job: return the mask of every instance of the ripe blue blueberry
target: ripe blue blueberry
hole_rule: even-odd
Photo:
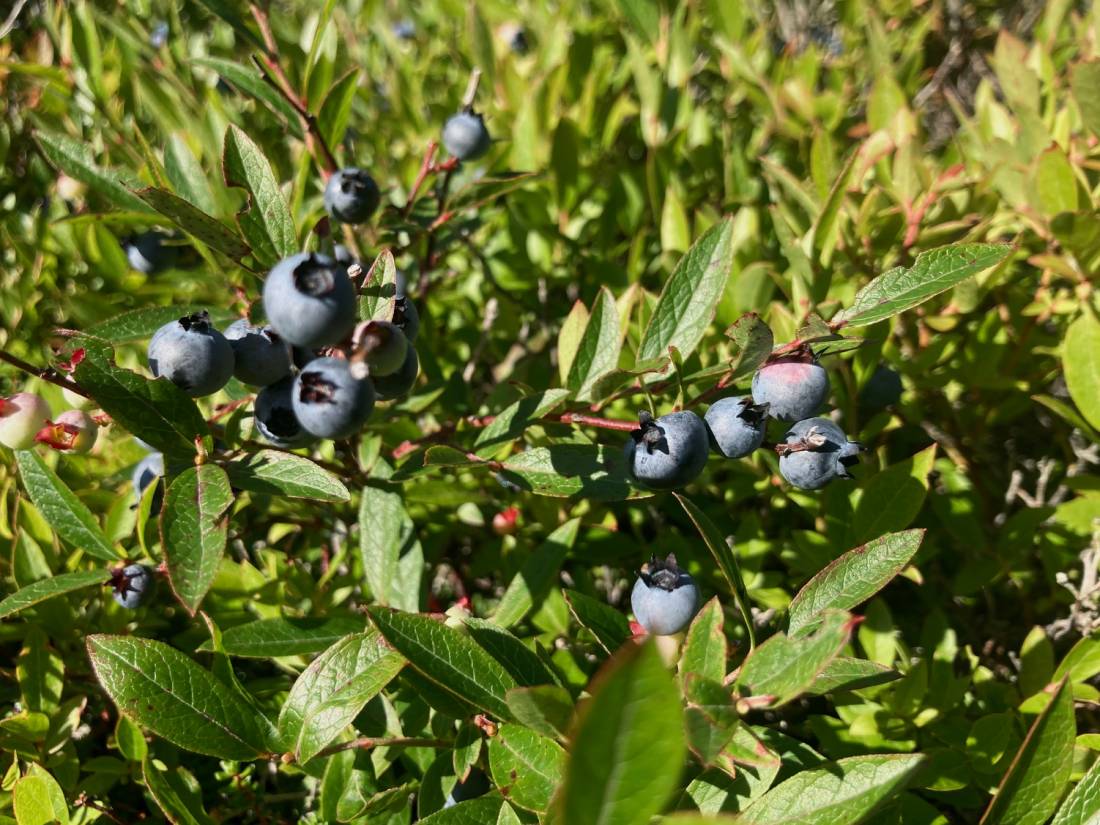
[[[148,348],[148,362],[154,377],[165,377],[193,397],[209,395],[221,389],[232,376],[234,368],[234,352],[228,341],[210,322],[209,312],[203,311],[164,325],[154,333]]]
[[[123,608],[132,610],[137,608],[153,589],[154,581],[151,569],[144,565],[135,563],[115,570],[109,583],[113,590],[112,597]]]
[[[443,805],[444,809],[453,807],[459,803],[484,795],[491,789],[487,776],[478,767],[471,767],[464,780],[457,781],[447,797]]]
[[[24,392],[15,394],[6,398],[0,398],[0,444],[14,450],[28,449],[34,445],[37,434],[46,424],[52,414],[48,403],[38,395]]]
[[[796,422],[786,433],[785,442],[777,446],[780,473],[792,486],[805,490],[818,490],[835,478],[851,478],[848,469],[858,463],[858,455],[862,448],[859,443],[849,441],[841,428],[827,418],[813,418]]]
[[[178,256],[178,248],[166,243],[170,236],[158,230],[150,230],[136,235],[124,242],[123,247],[129,263],[132,268],[147,275],[151,275],[174,265]]]
[[[709,449],[707,430],[702,420],[691,410],[671,413],[656,419],[648,412],[639,413],[639,428],[631,432],[631,438],[625,446],[627,472],[635,480],[653,489],[671,489],[683,486],[696,478],[705,466]]]
[[[170,31],[168,23],[164,21],[160,21],[154,27],[150,35],[149,40],[150,46],[154,49],[160,49],[167,43]]]
[[[276,383],[266,387],[258,394],[254,403],[254,426],[264,439],[276,446],[285,449],[301,446],[313,440],[313,436],[303,429],[295,413],[292,398],[294,379],[288,376]]]
[[[897,404],[900,400],[903,392],[903,386],[901,376],[893,369],[884,365],[879,365],[864,385],[859,394],[859,402],[862,407],[877,410]]]
[[[474,160],[481,157],[487,153],[491,144],[491,138],[481,115],[474,112],[464,110],[452,116],[445,124],[442,135],[443,144],[450,154],[462,161]]]
[[[399,327],[392,322],[381,320],[376,320],[368,323],[363,330],[360,343],[366,353],[366,360],[371,376],[388,376],[400,370],[405,363],[409,345],[408,339]]]
[[[340,343],[348,336],[356,322],[356,301],[355,290],[344,268],[328,257],[313,253],[300,253],[283,260],[272,269],[264,283],[263,292],[264,310],[271,326],[281,337],[295,346],[313,349]]]
[[[416,34],[416,30],[415,23],[411,20],[407,18],[393,23],[392,28],[393,33],[398,39],[407,40],[411,40],[415,38]]]
[[[785,422],[799,421],[810,417],[820,410],[828,395],[829,383],[827,374],[810,351],[806,350],[770,359],[755,374],[752,383],[752,397],[757,404],[769,404],[769,416]]]
[[[410,344],[407,348],[405,359],[400,369],[391,374],[383,376],[371,376],[371,381],[379,400],[392,400],[407,394],[415,384],[419,370],[419,359],[415,348]]]
[[[240,319],[226,328],[225,335],[235,353],[234,375],[245,384],[264,387],[274,383],[290,374],[291,358],[290,348],[272,328],[254,326],[246,319]]]
[[[415,342],[419,332],[420,322],[418,311],[415,304],[399,289],[395,304],[393,322],[404,334],[410,345]]]
[[[642,567],[631,594],[631,607],[637,621],[648,633],[656,635],[672,635],[683,631],[697,612],[699,599],[697,589],[692,577],[678,567],[675,556],[670,554],[664,561],[654,557]]]
[[[746,396],[720,399],[710,406],[704,417],[712,447],[727,458],[741,458],[750,454],[762,444],[765,435],[768,406],[754,404],[752,398]]]
[[[296,377],[292,391],[293,409],[303,429],[317,437],[335,439],[349,437],[360,429],[371,413],[375,400],[375,393],[370,380],[353,378],[347,361],[329,357],[312,360]]]
[[[337,171],[331,175],[326,185],[323,196],[324,207],[331,217],[345,224],[358,224],[366,222],[380,205],[381,195],[378,186],[372,177],[363,170],[353,167],[348,167]]]

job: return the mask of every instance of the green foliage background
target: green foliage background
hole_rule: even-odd
[[[262,179],[265,157],[276,183],[263,205],[283,202],[295,250],[326,244],[315,228],[322,217],[323,158],[307,149],[302,122],[260,73],[266,58],[282,67],[341,163],[367,167],[383,188],[389,209],[354,239],[367,266],[385,246],[418,290],[421,382],[409,398],[378,412],[357,444],[327,445],[297,467],[295,498],[248,486],[249,406],[224,407],[215,421],[220,444],[207,443],[238,493],[229,511],[228,547],[200,609],[190,616],[168,588],[135,615],[117,608],[96,572],[107,557],[160,559],[150,497],[134,510],[128,472],[144,453],[116,422],[90,457],[7,455],[0,466],[0,571],[5,595],[29,586],[65,594],[24,611],[0,611],[0,821],[739,822],[877,823],[1096,821],[1100,324],[1094,287],[1099,262],[1100,6],[1052,2],[271,3],[269,18],[275,51],[247,6],[221,2],[30,2],[0,42],[0,332],[4,352],[40,366],[56,362],[59,328],[96,331],[112,340],[118,365],[143,371],[144,337],[161,321],[129,315],[131,327],[108,320],[150,306],[209,306],[222,320],[244,310],[280,252],[279,213],[264,230],[236,223],[246,192],[226,183],[226,131],[235,127],[259,148],[228,176]],[[598,443],[617,456],[624,433],[535,420],[486,443],[484,420],[536,392],[548,411],[628,418],[705,398],[742,349],[723,329],[757,312],[779,343],[820,332],[874,276],[952,243],[1008,242],[1006,260],[901,316],[843,332],[867,339],[861,348],[826,358],[840,422],[869,449],[852,482],[811,494],[789,489],[778,477],[775,455],[763,450],[747,461],[715,459],[684,494],[623,499],[583,481],[578,496],[552,497],[502,483],[496,462],[533,460],[551,446],[548,489],[584,474]],[[662,289],[693,243],[713,229],[728,252],[729,271],[679,369],[582,389],[570,372],[586,325],[622,342],[617,364],[632,369]],[[715,603],[703,610],[673,680],[650,645],[622,652],[598,682],[588,683],[628,634],[623,617],[636,569],[650,554],[674,553]],[[812,615],[810,640],[795,633],[795,610],[787,610],[804,583],[848,550],[911,528],[924,530],[912,563],[882,590]],[[149,670],[160,656],[175,676],[207,692],[207,709],[245,707],[232,747],[185,718],[175,727],[126,702],[126,680],[113,681],[110,661]],[[214,241],[186,223],[195,265],[146,276],[129,269],[119,240],[147,226],[172,224],[134,193],[166,189],[221,222]],[[403,210],[430,141],[460,104],[470,70],[482,69],[479,106],[497,143],[486,159],[458,170],[443,204],[437,177]],[[323,711],[334,727],[314,742],[296,726],[293,686],[318,652],[337,674],[364,676]],[[736,704],[721,684],[746,658],[748,612],[759,643],[734,699],[779,691],[753,691],[773,654],[780,667],[817,663],[781,702]],[[453,809],[440,809],[457,776],[473,763],[486,770],[496,791]],[[58,390],[5,367],[3,393],[40,389],[61,410]],[[858,681],[823,682],[825,665],[863,660]],[[392,742],[299,761],[358,735]],[[609,764],[624,769],[626,796],[646,796],[637,809],[610,792]],[[901,376],[897,403],[881,398],[881,366]],[[500,537],[493,518],[518,507],[518,532]],[[468,596],[445,627],[412,613],[444,610]],[[530,50],[510,48],[507,25],[523,22]],[[548,577],[522,596],[534,564],[551,559]],[[312,618],[313,623],[235,630],[258,620]],[[574,701],[595,691],[590,709],[572,722]],[[226,239],[253,246],[253,256],[227,254]],[[234,383],[213,404],[246,398]],[[150,43],[154,26],[167,22],[167,41]],[[412,39],[401,39],[392,24],[409,19]]]

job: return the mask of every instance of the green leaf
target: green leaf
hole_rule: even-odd
[[[524,727],[513,724],[501,724],[496,735],[488,740],[489,764],[494,783],[511,802],[534,812],[545,812],[562,778],[566,757],[565,751],[554,741]]]
[[[548,684],[529,687],[514,688],[506,693],[506,700],[514,718],[520,723],[545,736],[563,738],[570,727],[573,718],[574,704],[570,695],[563,687]]]
[[[42,516],[61,538],[71,545],[99,559],[107,561],[118,561],[123,557],[106,537],[91,511],[65,484],[34,450],[16,450],[15,457],[23,485],[31,500]]]
[[[4,598],[0,603],[0,620],[53,597],[96,584],[102,584],[111,579],[112,573],[108,570],[92,570],[71,572],[35,581]]]
[[[682,258],[665,285],[639,346],[637,362],[645,362],[668,354],[669,347],[675,347],[685,360],[693,353],[713,319],[733,265],[733,221],[727,218],[709,229]]]
[[[251,253],[251,249],[238,235],[216,219],[182,198],[166,190],[148,186],[134,193],[158,212],[170,219],[175,226],[211,248],[224,254],[235,261],[239,261]]]
[[[652,43],[656,43],[660,32],[660,9],[656,0],[616,0],[616,4],[620,12],[637,32]]]
[[[340,146],[343,142],[359,82],[359,69],[352,69],[336,82],[325,97],[317,116],[318,125],[325,140],[331,146]]]
[[[728,647],[724,632],[724,617],[719,599],[715,596],[703,606],[693,619],[683,643],[678,664],[678,671],[682,685],[692,673],[713,682],[721,683],[726,675],[726,665],[728,657]]]
[[[1063,676],[1067,676],[1072,683],[1081,683],[1100,673],[1100,638],[1094,635],[1081,638],[1074,645],[1061,661],[1055,671],[1051,681],[1059,681]]]
[[[1100,761],[1094,761],[1089,770],[1065,799],[1050,825],[1094,825],[1100,818]]]
[[[63,658],[50,644],[46,633],[39,627],[30,624],[25,633],[22,648],[16,661],[15,671],[24,707],[31,712],[54,713],[59,707],[64,684],[65,667]]]
[[[1076,734],[1072,690],[1068,679],[1063,678],[1049,703],[1035,720],[981,820],[982,825],[1041,825],[1053,814],[1072,771],[1074,738]]]
[[[580,625],[590,630],[607,653],[613,653],[632,637],[629,622],[621,612],[598,600],[573,590],[563,590],[563,594],[570,610]]]
[[[821,614],[821,622],[813,634],[792,638],[781,632],[772,636],[750,653],[741,668],[737,683],[748,688],[754,696],[771,696],[770,706],[778,706],[795,699],[810,687],[815,679],[840,652],[848,640],[853,624],[849,614],[840,610],[829,610]]]
[[[704,540],[728,582],[745,626],[749,641],[750,651],[755,645],[755,630],[751,612],[749,608],[748,594],[736,555],[730,546],[714,524],[697,506],[684,496],[678,493],[673,494],[684,509]]]
[[[826,609],[834,608],[847,610],[861,604],[880,590],[906,566],[920,547],[925,531],[921,528],[898,533],[888,534],[847,552],[824,568],[802,587],[790,604],[788,632],[793,634],[812,621]]]
[[[495,822],[503,803],[502,799],[494,793],[481,797],[461,802],[451,807],[440,810],[418,821],[418,825],[484,825]]]
[[[222,646],[225,654],[246,658],[266,658],[303,655],[321,652],[349,634],[362,631],[366,622],[362,619],[350,616],[334,616],[321,618],[277,618],[257,620],[230,628],[222,633]],[[198,650],[208,651],[213,649],[212,643],[208,640]]]
[[[733,373],[732,382],[736,382],[752,374],[762,365],[773,349],[774,339],[771,329],[754,311],[742,316],[727,329],[725,334],[737,345],[738,354],[730,366]]]
[[[1076,212],[1078,208],[1078,185],[1074,169],[1065,152],[1056,144],[1052,144],[1039,156],[1035,169],[1035,184],[1038,197],[1038,206],[1044,216],[1051,217],[1063,212]]]
[[[863,821],[882,804],[902,792],[925,758],[920,754],[882,754],[851,757],[799,772],[770,790],[732,820],[731,825],[786,825],[797,822],[818,825],[854,825]]]
[[[363,278],[363,286],[360,291],[359,306],[359,318],[392,321],[396,294],[396,266],[392,252],[388,248],[381,251]]]
[[[521,437],[526,429],[561,405],[571,395],[568,389],[549,389],[544,392],[526,396],[513,403],[495,417],[479,434],[475,442],[475,449],[480,456],[490,455],[505,445]]]
[[[25,776],[21,777],[14,785],[11,798],[16,819],[17,825],[47,825],[51,823],[61,823],[67,825],[71,821],[63,790],[53,776],[38,764],[31,763]]]
[[[252,709],[227,686],[178,650],[158,641],[121,636],[93,635],[87,638],[86,644],[93,668],[100,683],[123,715],[183,749],[224,759],[247,760],[259,758],[265,751],[263,736]]]
[[[233,312],[216,307],[212,308],[201,305],[184,305],[180,306],[167,306],[145,307],[129,311],[97,323],[87,328],[88,334],[113,343],[127,343],[149,338],[161,327],[179,319],[203,311],[208,311],[214,324],[218,326],[229,323],[237,317]]]
[[[947,246],[921,253],[911,268],[897,267],[877,277],[857,293],[852,306],[833,319],[848,326],[863,326],[879,322],[912,308],[949,289],[962,281],[1002,262],[1012,253],[1013,247],[1008,245],[972,243]]]
[[[336,643],[310,664],[295,682],[280,714],[279,733],[300,762],[307,762],[333,740],[355,717],[367,702],[379,693],[404,666],[405,658],[388,647],[378,631],[372,630],[350,635]]]
[[[224,463],[224,468],[233,487],[251,492],[322,501],[341,502],[350,500],[350,493],[338,476],[324,469],[309,459],[302,456],[276,450],[261,450],[241,459]]]
[[[199,161],[192,151],[185,133],[177,132],[170,135],[164,149],[164,160],[165,172],[173,190],[185,200],[207,214],[216,213],[218,209],[208,178]],[[244,243],[235,236],[238,243]]]
[[[532,686],[557,683],[557,679],[536,652],[507,630],[486,620],[468,616],[464,622],[471,638],[505,668],[520,686]]]
[[[226,545],[228,521],[227,512],[233,502],[233,495],[226,472],[215,465],[205,464],[184,470],[168,486],[160,519],[160,531],[171,587],[180,601],[193,616],[213,582]]]
[[[614,297],[606,287],[602,287],[594,303],[569,371],[567,384],[578,400],[585,400],[598,379],[617,367],[621,345],[621,338],[618,313]]]
[[[678,784],[686,749],[680,693],[653,642],[626,646],[598,674],[591,687],[592,696],[584,706],[572,739],[564,784],[555,804],[557,821],[571,825],[636,825],[647,822],[666,805]]]
[[[529,611],[540,606],[554,585],[563,562],[575,543],[581,521],[577,517],[560,526],[527,558],[499,601],[491,620],[503,628],[512,627],[523,619]]]
[[[1100,321],[1091,313],[1085,312],[1068,327],[1062,349],[1062,359],[1066,383],[1071,397],[1080,412],[1093,428],[1100,428]]]
[[[147,756],[142,763],[143,776],[145,784],[153,798],[169,821],[177,825],[213,825],[213,821],[202,807],[202,797],[201,788],[193,776],[184,768],[177,766],[170,769],[152,757]]]
[[[706,767],[716,766],[735,776],[738,771],[731,762],[727,750],[738,728],[738,716],[728,689],[720,681],[716,681],[690,673],[682,683],[686,700],[685,719],[689,747],[698,762]]]
[[[243,188],[248,195],[246,207],[237,215],[237,221],[257,260],[265,267],[271,267],[280,260],[299,251],[293,224],[287,204],[269,163],[257,145],[238,127],[231,124],[226,130],[222,162],[226,186]]]
[[[577,300],[563,322],[558,334],[557,346],[558,364],[560,377],[563,384],[567,384],[570,372],[589,318],[589,312],[583,301]]]
[[[57,132],[38,130],[33,133],[46,159],[60,171],[91,188],[111,201],[120,208],[140,213],[151,213],[149,207],[129,190],[116,172],[99,167],[95,162],[88,144]]]
[[[930,475],[933,469],[937,445],[933,444],[914,456],[892,465],[872,477],[866,482],[852,518],[850,539],[852,544],[862,544],[891,532],[901,530],[909,526],[921,510],[928,491]]]
[[[214,57],[194,57],[189,61],[195,65],[211,69],[245,94],[261,102],[274,112],[280,115],[291,132],[298,138],[303,137],[300,121],[293,107],[277,91],[264,81],[262,73],[256,68],[239,64],[232,61]]]
[[[838,219],[843,201],[849,187],[856,162],[862,153],[857,149],[852,151],[842,170],[833,183],[826,199],[810,230],[812,239],[811,244],[812,248],[820,252],[820,261],[825,265],[830,259],[832,250],[836,247],[839,237],[839,224]]]
[[[635,487],[627,476],[622,448],[605,445],[579,444],[555,444],[547,447],[533,447],[510,457],[502,463],[501,472],[504,477],[524,490],[546,496],[564,498],[581,497],[594,501],[615,501],[652,496],[651,492]]]
[[[838,656],[828,663],[822,671],[818,674],[807,692],[812,695],[821,695],[841,690],[852,691],[890,682],[901,678],[902,674],[886,666],[867,660]]]
[[[111,349],[96,345],[86,347],[86,356],[76,367],[74,377],[81,387],[90,393],[100,407],[119,425],[170,457],[192,458],[195,453],[195,439],[209,434],[206,422],[194,401],[166,378],[152,380],[113,365]]]
[[[1077,104],[1084,126],[1096,136],[1100,136],[1100,60],[1079,61],[1070,68],[1070,86],[1073,97]]]
[[[512,716],[506,702],[507,691],[518,686],[515,680],[496,660],[465,634],[424,615],[404,613],[381,607],[367,609],[376,626],[389,643],[408,660],[413,669],[443,691],[501,720],[511,720]]]
[[[406,517],[404,506],[399,493],[377,487],[367,486],[362,489],[359,513],[359,527],[360,553],[365,577],[375,601],[383,605],[389,604],[392,586],[396,579],[402,541],[402,526]]]

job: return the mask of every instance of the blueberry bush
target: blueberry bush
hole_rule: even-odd
[[[1100,5],[1092,1],[622,0],[602,3],[16,0],[0,13],[0,545],[0,823],[360,823],[621,825],[725,823],[1071,825],[1100,822],[1100,369]]]

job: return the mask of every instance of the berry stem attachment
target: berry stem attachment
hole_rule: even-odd
[[[462,101],[463,106],[466,110],[472,108],[476,96],[482,73],[480,68],[475,67],[472,71]]]
[[[812,432],[798,442],[792,443],[779,443],[775,445],[775,451],[781,457],[794,453],[806,451],[815,451],[821,448],[828,440],[825,436],[817,432]]]
[[[26,373],[63,388],[83,397],[91,399],[93,397],[73,381],[59,376],[52,368],[38,368],[0,349],[0,360]]]

